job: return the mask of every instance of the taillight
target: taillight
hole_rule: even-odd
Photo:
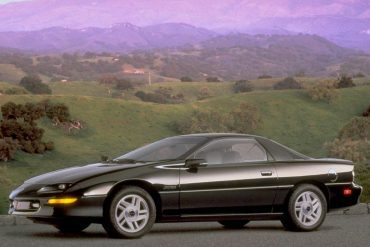
[[[352,189],[348,188],[344,188],[343,191],[343,196],[346,196],[347,197],[352,195]]]

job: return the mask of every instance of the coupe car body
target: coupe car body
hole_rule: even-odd
[[[351,161],[335,159],[312,159],[264,137],[238,134],[195,134],[167,138],[148,145],[106,162],[60,170],[35,177],[28,180],[10,194],[10,214],[25,216],[37,222],[52,224],[62,231],[81,231],[91,223],[102,223],[109,235],[130,238],[139,237],[149,231],[154,222],[203,221],[218,221],[226,227],[241,227],[251,220],[278,219],[289,229],[309,231],[318,228],[324,220],[326,212],[332,209],[355,205],[358,201],[362,188],[354,183],[354,167]]]

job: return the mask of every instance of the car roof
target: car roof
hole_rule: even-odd
[[[204,137],[214,139],[218,138],[233,137],[242,137],[244,138],[249,137],[253,138],[258,137],[258,138],[262,138],[264,137],[253,135],[248,134],[230,133],[197,133],[197,134],[179,135],[182,137]]]

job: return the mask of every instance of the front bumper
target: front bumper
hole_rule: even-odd
[[[106,196],[94,196],[92,197],[79,197],[75,203],[66,205],[51,205],[47,203],[49,199],[55,197],[16,197],[10,200],[9,214],[14,215],[24,216],[32,218],[52,218],[75,217],[92,217],[96,218],[103,217],[103,206]],[[31,202],[35,202],[39,203],[39,208],[29,209],[16,209],[15,202]]]

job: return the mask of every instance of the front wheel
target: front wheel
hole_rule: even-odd
[[[284,227],[290,230],[301,231],[311,231],[316,229],[321,226],[326,216],[327,208],[327,204],[326,199],[324,195],[320,189],[314,185],[304,184],[296,188],[290,196],[287,208],[281,220]]]
[[[249,224],[249,220],[224,220],[220,221],[217,221],[226,228],[235,229],[243,228],[248,222]]]
[[[103,222],[103,226],[109,236],[117,238],[138,238],[142,236],[152,228],[156,218],[156,209],[155,204],[150,194],[141,188],[130,186],[123,189],[114,196],[104,216]]]

